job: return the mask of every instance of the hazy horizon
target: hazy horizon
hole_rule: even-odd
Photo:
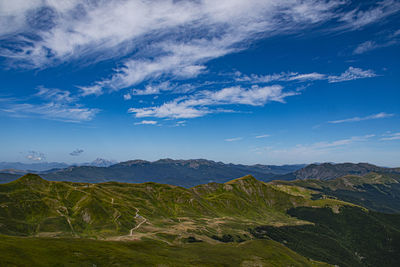
[[[299,165],[322,164],[326,163],[335,164],[353,163],[352,164],[366,163],[382,167],[395,168],[400,167],[395,165],[394,166],[380,165],[373,162],[357,162],[353,161],[333,162],[329,161],[321,162],[313,162],[295,163],[271,164],[267,162],[250,163],[238,162],[230,162],[212,159],[200,158],[161,158],[153,160],[142,159],[138,158],[121,160],[121,161],[111,159],[97,158],[96,159],[87,161],[77,162],[70,162],[48,161],[35,161],[33,162],[28,160],[20,161],[1,161],[0,163],[11,163],[34,164],[53,164],[51,163],[65,164],[71,166],[77,165],[88,164],[95,162],[97,160],[103,160],[108,161],[113,164],[116,164],[129,161],[143,161],[154,162],[162,160],[186,161],[193,160],[202,160],[213,161],[218,163],[220,162],[224,164],[260,165],[274,165],[278,166],[289,165]]]

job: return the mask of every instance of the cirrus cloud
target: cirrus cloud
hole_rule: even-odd
[[[297,33],[307,28],[315,27],[330,21],[330,30],[356,30],[370,24],[381,20],[400,10],[398,1],[386,0],[368,5],[352,5],[351,1],[333,0],[326,1],[304,0],[266,1],[262,0],[248,1],[235,0],[211,1],[171,1],[167,0],[145,1],[125,1],[121,0],[101,1],[57,1],[35,0],[33,1],[1,1],[0,9],[0,38],[6,45],[0,46],[0,56],[6,58],[8,66],[20,68],[44,68],[65,62],[80,61],[87,65],[106,59],[112,59],[118,62],[110,75],[85,86],[80,86],[83,96],[94,94],[99,95],[107,91],[113,91],[135,85],[147,80],[158,79],[166,76],[175,79],[184,79],[196,76],[207,71],[206,62],[246,48],[251,40],[285,34]],[[300,79],[321,79],[314,74],[296,78]]]
[[[378,119],[389,118],[394,116],[396,114],[384,113],[386,112],[381,112],[379,113],[363,117],[355,117],[339,120],[329,121],[329,123],[336,124],[350,122],[356,122],[368,120]]]
[[[184,118],[194,118],[203,116],[210,113],[229,112],[234,112],[231,110],[209,108],[213,106],[234,105],[262,106],[269,102],[279,102],[284,103],[286,97],[296,95],[299,93],[290,91],[286,92],[283,91],[283,87],[279,85],[273,85],[264,87],[254,86],[247,89],[240,86],[229,87],[216,91],[211,91],[207,90],[201,91],[193,95],[174,99],[173,101],[167,102],[159,106],[136,108],[131,108],[127,111],[130,113],[134,113],[137,118],[149,117],[164,118],[171,118],[175,119]]]

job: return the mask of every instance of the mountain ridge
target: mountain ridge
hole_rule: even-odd
[[[277,174],[289,173],[304,166],[302,165],[285,165],[281,166],[271,165],[260,165],[262,164],[249,165],[226,163],[203,159],[181,160],[176,160],[167,158],[155,161],[133,160],[117,163],[107,167],[85,166],[70,166],[66,168],[58,169],[53,169],[46,171],[36,172],[48,180],[61,181],[90,182],[100,182],[113,181],[137,183],[149,181],[168,184],[183,186],[188,188],[196,185],[213,181],[222,183],[234,178],[241,177],[250,174],[261,180],[267,181]],[[13,176],[8,175],[4,182],[10,181]]]
[[[326,180],[338,178],[347,175],[364,175],[370,172],[395,173],[400,173],[400,168],[393,168],[381,167],[368,163],[322,163],[320,164],[311,164],[304,167],[291,173],[280,175],[275,176],[274,179],[280,180],[311,179],[315,179]]]

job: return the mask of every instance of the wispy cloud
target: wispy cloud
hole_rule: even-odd
[[[176,127],[182,127],[186,126],[186,121],[177,121],[175,124]]]
[[[139,108],[130,108],[127,112],[134,113],[137,118],[147,117],[168,118],[173,118],[177,119],[182,118],[194,118],[203,116],[210,113],[225,112],[233,112],[230,110],[212,109],[208,108],[211,106],[232,105],[237,104],[255,106],[262,106],[271,101],[284,103],[286,97],[299,94],[295,92],[284,92],[282,86],[277,85],[262,87],[256,86],[246,89],[239,86],[226,88],[216,91],[204,90],[190,96],[178,98],[170,102],[165,103],[160,106]]]
[[[386,17],[395,13],[400,10],[400,2],[393,0],[385,0],[381,1],[377,1],[375,5],[367,9],[364,9],[360,7],[350,11],[342,15],[340,19],[345,24],[340,27],[348,27],[352,29],[357,29],[365,26],[366,25],[380,21]]]
[[[81,155],[84,151],[83,149],[76,149],[70,153],[68,154],[72,156],[77,156]]]
[[[375,136],[376,135],[371,134],[369,135],[359,136],[355,136],[350,138],[338,140],[331,142],[320,142],[314,143],[314,144],[310,146],[315,149],[320,149],[333,148],[351,144],[355,142],[357,142],[366,141]]]
[[[81,86],[82,95],[101,94],[106,90],[113,91],[132,86],[146,80],[167,77],[175,79],[183,79],[196,76],[207,71],[206,62],[233,52],[240,51],[248,46],[248,40],[298,32],[328,22],[334,30],[355,30],[369,24],[377,22],[399,10],[399,4],[395,1],[385,0],[371,5],[366,9],[360,5],[351,9],[348,1],[337,0],[323,1],[308,0],[302,1],[291,0],[285,1],[206,1],[130,1],[113,0],[105,2],[72,0],[68,1],[13,1],[3,1],[0,10],[0,38],[5,39],[12,45],[0,48],[0,55],[9,59],[8,66],[41,68],[75,60],[81,60],[88,64],[111,58],[118,62],[113,74],[97,81],[91,85]],[[311,77],[298,77],[298,79],[311,79]]]
[[[232,138],[224,139],[224,141],[228,142],[232,142],[239,141],[243,139],[242,137],[234,137],[236,138]]]
[[[33,96],[39,97],[46,100],[53,101],[51,102],[68,103],[73,102],[77,100],[77,97],[72,95],[70,91],[61,90],[56,88],[46,88],[42,86],[38,86],[38,92]]]
[[[363,70],[359,68],[351,67],[349,67],[345,72],[338,76],[333,75],[329,76],[328,77],[328,81],[331,83],[341,82],[355,80],[359,79],[375,77],[377,75],[371,70]]]
[[[352,54],[357,55],[362,54],[376,49],[396,45],[400,43],[400,39],[399,37],[400,33],[400,29],[380,38],[380,40],[368,40],[359,44],[354,50]]]
[[[311,157],[325,155],[335,150],[339,149],[343,149],[346,147],[356,143],[369,141],[372,138],[376,136],[372,134],[361,136],[355,136],[347,138],[337,140],[333,141],[326,141],[318,142],[311,144],[299,144],[295,146],[284,149],[274,149],[270,148],[264,152],[268,153],[272,157],[276,156],[277,157],[289,158],[302,156],[306,158]]]
[[[99,111],[98,109],[94,109],[86,108],[80,105],[70,106],[58,103],[32,104],[25,104],[13,103],[4,108],[0,109],[2,111],[6,113],[11,116],[18,117],[27,117],[36,116],[47,119],[63,121],[68,122],[77,122],[88,121],[92,120]]]
[[[241,82],[257,84],[265,83],[278,82],[278,81],[283,82],[309,82],[323,80],[327,80],[329,83],[340,82],[355,80],[359,79],[375,77],[376,75],[373,70],[364,70],[360,68],[350,66],[346,71],[338,75],[333,75],[323,74],[315,72],[309,73],[288,72],[263,75],[258,75],[254,74],[250,75],[245,75],[240,72],[236,72],[234,78],[236,82]]]
[[[258,138],[257,139],[270,137],[270,135],[268,134],[262,134],[264,135],[259,135],[254,138]]]
[[[81,96],[96,95],[98,96],[99,95],[103,94],[103,90],[101,86],[98,84],[94,84],[96,85],[86,86],[77,86],[81,91]]]
[[[37,151],[29,151],[27,155],[26,154],[26,158],[29,160],[36,161],[42,161],[46,159],[46,157],[44,153]]]
[[[336,124],[340,123],[353,122],[365,121],[366,120],[380,119],[392,117],[396,114],[384,113],[386,112],[382,112],[380,113],[379,113],[363,117],[355,117],[339,120],[329,121],[329,123]]]
[[[38,93],[34,94],[31,98],[39,99],[39,101],[34,101],[34,103],[27,103],[25,98],[24,101],[17,99],[7,99],[4,101],[0,101],[0,111],[14,117],[37,117],[46,119],[63,121],[68,122],[79,122],[92,120],[99,111],[99,109],[85,107],[81,104],[75,103],[78,98],[72,95],[69,91],[65,91],[58,89],[50,89],[42,87],[38,87]]]
[[[135,125],[157,125],[158,123],[157,121],[149,120],[143,120],[140,122],[136,122]]]
[[[125,100],[130,100],[133,96],[154,95],[162,94],[164,92],[171,92],[175,94],[181,94],[186,93],[194,89],[200,85],[188,84],[184,84],[186,83],[181,84],[173,83],[169,81],[165,81],[163,82],[152,84],[147,84],[144,89],[132,89],[125,94],[123,96]]]
[[[374,49],[378,47],[378,45],[373,41],[367,41],[358,45],[353,52],[353,54],[362,54],[366,52]]]
[[[379,140],[385,141],[398,140],[400,140],[400,132],[396,133],[393,133],[385,134],[385,137],[383,137]]]

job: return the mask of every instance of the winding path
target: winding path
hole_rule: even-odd
[[[137,208],[135,208],[136,210],[135,218],[140,218],[144,220],[141,222],[136,226],[130,230],[130,236],[134,235],[133,234],[133,231],[138,229],[141,225],[147,221],[147,219],[143,217],[138,214],[139,213],[139,209]]]

